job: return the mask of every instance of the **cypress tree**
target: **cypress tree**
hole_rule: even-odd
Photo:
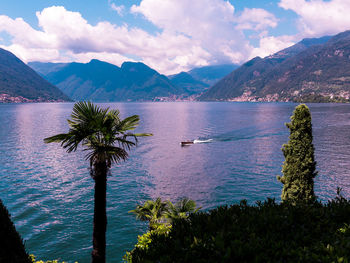
[[[282,201],[287,201],[292,203],[303,202],[311,202],[316,199],[314,192],[314,182],[313,180],[317,174],[316,167],[316,162],[314,158],[314,151],[311,118],[311,114],[308,107],[304,103],[296,107],[291,118],[291,122],[285,124],[290,130],[289,142],[283,145],[282,149],[285,159],[282,168],[283,177],[278,176],[277,179],[284,185],[283,188],[281,197]]]
[[[7,209],[3,204],[0,199],[0,263],[31,263],[32,261],[26,251],[22,240],[19,234],[16,230],[15,226],[11,220],[11,217]]]

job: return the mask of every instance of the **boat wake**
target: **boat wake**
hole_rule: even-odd
[[[231,131],[226,133],[219,134],[206,137],[198,137],[200,138],[194,140],[193,143],[196,144],[206,143],[217,142],[226,142],[242,140],[248,140],[262,138],[266,137],[279,136],[287,134],[287,131],[269,129],[261,130],[259,130],[255,128],[243,128],[245,129],[240,129]]]
[[[195,144],[204,143],[208,143],[213,141],[213,139],[209,139],[203,140],[197,139],[192,142]]]

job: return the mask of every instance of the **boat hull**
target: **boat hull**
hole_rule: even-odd
[[[194,142],[192,141],[185,141],[180,143],[182,147],[183,146],[188,146],[194,144]]]

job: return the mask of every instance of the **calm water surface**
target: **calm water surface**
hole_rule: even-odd
[[[160,197],[174,201],[186,196],[194,200],[206,210],[220,205],[236,203],[243,198],[252,203],[272,196],[279,200],[282,186],[276,179],[280,172],[283,159],[281,146],[288,141],[288,130],[284,125],[289,119],[296,104],[278,103],[115,103],[101,105],[119,109],[124,117],[139,113],[142,122],[136,132],[152,132],[155,136],[140,139],[139,146],[131,151],[129,160],[114,167],[108,181],[108,201],[107,262],[120,262],[125,251],[131,249],[138,236],[148,228],[144,223],[136,221],[128,212],[137,204],[151,198]],[[73,103],[61,104],[16,104],[0,105],[0,197],[8,208],[19,232],[26,241],[27,249],[41,259],[59,259],[69,261],[89,262],[91,250],[93,205],[93,180],[89,177],[88,164],[82,152],[68,154],[56,144],[44,145],[43,138],[68,130],[66,120],[70,115]],[[337,186],[342,187],[345,196],[350,198],[350,105],[336,104],[309,104],[313,119],[314,139],[319,175],[316,179],[315,192],[321,200],[325,201],[335,196]],[[210,142],[197,144],[187,147],[180,147],[179,142],[187,139],[210,140]]]

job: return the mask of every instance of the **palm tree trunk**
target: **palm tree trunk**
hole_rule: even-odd
[[[94,207],[93,235],[93,244],[92,259],[92,263],[105,263],[106,253],[106,230],[107,226],[106,205],[106,198],[107,176],[107,172],[108,170],[106,162],[94,164],[94,171],[95,191],[94,196],[95,200]]]

